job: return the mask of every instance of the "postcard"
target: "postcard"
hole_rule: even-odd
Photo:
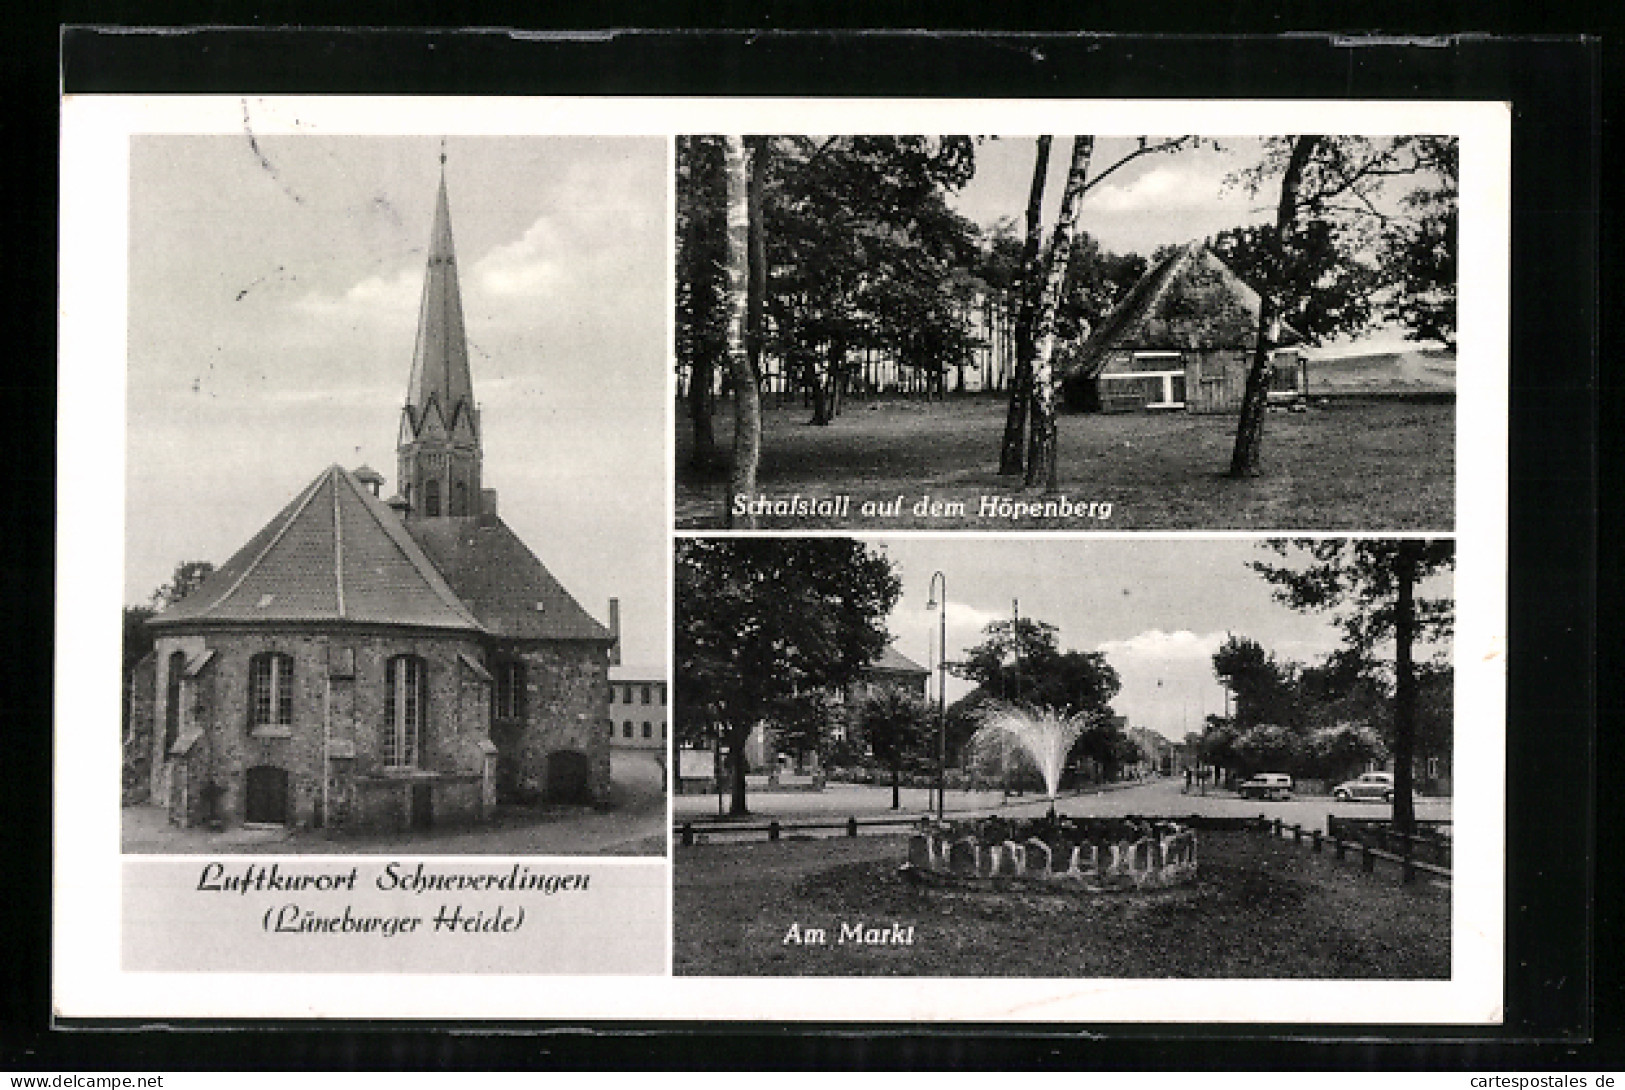
[[[60,1017],[1153,1022],[1497,1023],[1502,1008],[1508,110],[1501,103],[984,100],[90,97],[63,100],[58,592],[56,703],[54,1005]]]

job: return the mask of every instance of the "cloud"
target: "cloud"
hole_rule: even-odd
[[[1165,660],[1209,660],[1226,638],[1226,633],[1215,632],[1199,634],[1186,630],[1167,632],[1157,629],[1150,629],[1123,640],[1107,641],[1099,645],[1099,650],[1109,656],[1125,656],[1144,659]]]
[[[393,318],[402,312],[414,314],[420,305],[424,274],[421,267],[416,265],[403,268],[390,277],[370,276],[358,282],[342,294],[335,296],[313,292],[295,301],[296,308],[317,316],[342,318],[385,317]]]
[[[1108,181],[1086,199],[1089,211],[1100,213],[1140,213],[1165,214],[1172,210],[1200,209],[1210,211],[1222,205],[1242,209],[1250,207],[1252,201],[1244,192],[1234,188],[1222,188],[1211,172],[1192,165],[1166,163],[1154,167],[1124,182]]]
[[[499,298],[533,295],[558,285],[564,273],[558,257],[568,249],[557,227],[547,215],[535,220],[519,239],[497,246],[476,262],[470,272],[479,288]]]

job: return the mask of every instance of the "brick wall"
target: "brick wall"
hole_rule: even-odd
[[[602,804],[609,800],[610,768],[608,726],[611,714],[607,660],[600,645],[563,641],[520,644],[513,651],[526,664],[525,724],[518,745],[520,787],[524,793],[547,799],[549,756],[558,751],[574,751],[586,756],[589,769],[589,789],[595,802]]]
[[[335,823],[353,816],[364,822],[371,810],[359,804],[352,780],[382,774],[386,662],[396,655],[416,655],[425,661],[427,696],[418,767],[427,771],[481,775],[491,707],[489,687],[461,658],[483,659],[476,639],[444,634],[330,632],[287,629],[242,630],[163,638],[158,641],[154,760],[161,767],[166,688],[163,672],[177,647],[195,655],[207,646],[216,656],[184,689],[190,694],[188,723],[205,731],[190,761],[189,793],[195,798],[204,778],[222,787],[219,810],[228,825],[244,820],[247,771],[263,764],[287,770],[289,823],[306,826],[317,823],[323,799],[324,722],[333,746],[327,797]],[[289,655],[293,662],[291,726],[250,731],[248,705],[250,658],[265,651]],[[354,649],[354,677],[330,676],[330,646]],[[153,770],[154,797],[168,798],[166,769]]]

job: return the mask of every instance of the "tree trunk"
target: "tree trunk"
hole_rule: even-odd
[[[1415,831],[1413,787],[1416,687],[1413,652],[1416,624],[1414,586],[1417,576],[1417,563],[1423,544],[1409,539],[1398,542],[1395,570],[1397,588],[1394,625],[1396,655],[1395,670],[1394,795],[1392,810],[1392,827],[1401,834],[1410,835]]]
[[[707,470],[716,464],[716,449],[713,418],[715,407],[714,393],[713,360],[696,358],[692,363],[689,380],[688,405],[692,428],[693,442],[690,463],[694,469]]]
[[[760,395],[746,343],[749,270],[749,174],[742,137],[723,137],[726,187],[726,222],[727,226],[725,308],[727,319],[727,354],[734,395],[735,427],[732,468],[724,518],[727,528],[755,529],[757,517],[747,513],[734,515],[736,497],[751,499],[756,495],[761,433]],[[738,784],[738,800],[743,801],[743,779]]]
[[[764,192],[768,154],[767,138],[758,138],[750,142],[751,150],[748,195],[748,241],[749,287],[746,316],[746,340],[752,373],[759,385],[761,380],[764,330],[764,309],[767,290],[767,261],[764,220]]]
[[[1058,491],[1056,391],[1053,368],[1055,318],[1067,273],[1075,223],[1081,201],[1094,140],[1093,136],[1078,136],[1073,139],[1072,158],[1055,230],[1051,238],[1043,291],[1033,328],[1034,350],[1031,379],[1033,393],[1031,432],[1025,482],[1029,488],[1042,484],[1047,492]]]
[[[825,365],[821,372],[815,365],[811,370],[811,384],[813,392],[813,417],[810,423],[817,426],[826,426],[832,423],[835,412],[835,398],[839,380],[838,361],[840,353],[840,347],[832,342],[827,347]]]
[[[747,814],[745,761],[743,751],[743,742],[736,742],[730,745],[729,756],[730,780],[730,798],[729,813],[733,816],[743,816]]]
[[[1260,295],[1259,317],[1252,362],[1247,376],[1229,475],[1236,478],[1256,476],[1260,470],[1262,435],[1268,400],[1269,361],[1278,306],[1276,289],[1266,284]],[[1272,245],[1279,261],[1284,239],[1295,217],[1297,192],[1302,173],[1320,138],[1316,136],[1297,136],[1294,141],[1283,178],[1274,239]]]
[[[891,783],[892,789],[892,799],[891,808],[894,810],[900,809],[900,775],[898,767],[893,766],[892,771]]]
[[[1042,231],[1042,201],[1052,137],[1040,135],[1026,215],[1026,236],[1023,249],[1019,310],[1016,322],[1015,368],[1010,384],[1010,398],[1001,452],[999,474],[1016,475],[1023,473],[1028,412],[1032,389],[1032,322],[1037,293],[1034,287],[1038,279],[1038,263]]]

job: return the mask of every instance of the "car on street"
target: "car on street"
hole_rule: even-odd
[[[1353,780],[1343,782],[1335,787],[1332,793],[1334,798],[1341,801],[1360,800],[1370,800],[1391,802],[1394,796],[1393,776],[1390,772],[1366,772]]]
[[[1293,781],[1291,776],[1283,773],[1259,773],[1238,786],[1238,792],[1245,798],[1284,800],[1291,797],[1293,789]]]

